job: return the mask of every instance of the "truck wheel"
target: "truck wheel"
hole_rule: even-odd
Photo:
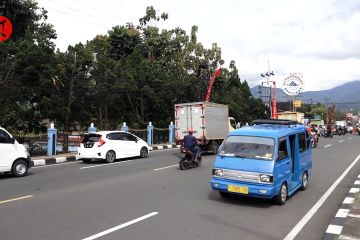
[[[28,171],[28,167],[27,163],[23,160],[19,159],[21,160],[14,161],[16,162],[13,164],[11,172],[14,177],[22,177],[27,175]]]
[[[218,152],[219,145],[218,144],[216,141],[213,141],[211,144],[210,148],[212,153],[215,154],[219,153]]]

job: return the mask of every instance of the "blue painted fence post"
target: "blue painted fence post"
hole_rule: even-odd
[[[147,127],[147,141],[148,145],[152,145],[153,143],[153,131],[154,127],[153,127],[151,122],[149,122],[149,125]]]
[[[127,125],[126,126],[126,122],[123,122],[123,125],[121,127],[121,131],[128,132],[128,128],[129,129]]]
[[[91,123],[89,129],[88,127],[88,132],[91,133],[98,131],[97,130],[97,129],[98,128],[94,127],[94,123]]]
[[[174,131],[175,129],[175,127],[172,121],[169,126],[169,143],[173,144],[174,142],[175,131]]]
[[[55,155],[56,155],[56,145],[57,133],[57,129],[54,128],[54,123],[51,123],[50,126],[51,127],[47,129],[48,136],[47,153],[48,156]]]

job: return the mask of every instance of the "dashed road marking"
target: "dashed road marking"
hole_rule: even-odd
[[[325,145],[324,148],[326,148],[332,146],[332,144],[327,144],[329,145]]]
[[[111,165],[124,163],[134,161],[132,160],[125,160],[127,161],[122,161],[113,163],[109,163],[96,165],[86,166],[88,167],[83,167],[79,168],[80,170],[85,169],[94,168],[98,167],[107,166]]]
[[[171,168],[178,166],[180,165],[177,164],[175,165],[173,165],[160,168],[152,169],[155,171],[166,169]]]
[[[285,240],[293,240],[308,222],[312,217],[324,203],[330,195],[353,167],[360,159],[360,153],[355,160],[348,166],[340,176],[330,187],[324,194],[316,203],[305,215],[293,228],[287,235],[284,239]],[[332,234],[336,234],[337,232],[341,233],[342,227],[343,226],[329,225],[328,229],[326,232],[329,233],[336,232]],[[328,232],[328,230],[331,231],[332,232]]]
[[[153,212],[138,218],[122,224],[109,229],[96,234],[83,239],[81,240],[93,240],[101,237],[116,231],[144,220],[148,218],[152,217],[160,213],[157,212]]]
[[[26,195],[28,196],[24,196],[16,198],[6,200],[0,201],[0,204],[2,204],[16,201],[25,199],[30,198],[34,197],[32,196],[34,195]]]
[[[337,142],[341,143],[345,141],[344,140],[340,140]]]
[[[348,138],[350,140],[353,138]]]

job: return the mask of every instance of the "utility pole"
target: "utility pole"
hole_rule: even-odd
[[[276,96],[276,82],[270,79],[271,76],[274,76],[274,72],[272,71],[270,71],[270,64],[268,59],[268,72],[259,74],[262,78],[266,78],[266,80],[261,81],[261,85],[263,86],[266,84],[268,91],[268,98],[269,99],[265,100],[265,104],[269,107],[270,111],[270,114],[272,118],[277,118]],[[271,89],[273,85],[274,87],[274,97],[273,99],[272,94]]]

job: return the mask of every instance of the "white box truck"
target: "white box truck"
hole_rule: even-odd
[[[210,151],[214,153],[217,153],[218,148],[228,133],[236,128],[236,123],[234,118],[229,117],[228,105],[219,104],[208,102],[195,102],[191,103],[175,104],[175,136],[178,143],[182,144],[183,137],[187,134],[189,128],[194,128],[194,135],[198,141],[198,145],[201,146],[203,151]]]

